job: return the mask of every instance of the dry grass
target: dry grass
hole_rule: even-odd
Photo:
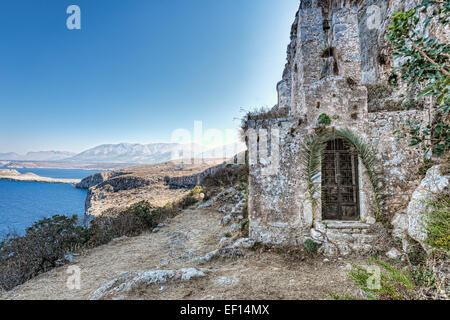
[[[271,119],[284,118],[288,117],[289,113],[289,111],[287,107],[281,108],[269,108],[261,107],[261,108],[253,110],[254,111],[248,111],[241,121],[241,128],[244,133],[248,130],[248,121],[253,120],[262,120]]]

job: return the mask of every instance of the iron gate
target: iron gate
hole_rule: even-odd
[[[352,152],[349,144],[345,141],[341,139],[336,139],[328,142],[326,150],[324,152],[324,156],[322,164],[322,218],[325,220],[359,220],[359,197],[358,174],[358,156]]]

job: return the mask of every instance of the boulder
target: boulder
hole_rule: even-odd
[[[402,253],[398,250],[396,248],[392,248],[391,250],[386,253],[386,256],[391,259],[399,259],[402,255]]]
[[[407,209],[408,226],[407,233],[410,237],[419,242],[425,249],[430,248],[423,242],[426,240],[427,236],[423,226],[426,218],[423,212],[427,212],[429,208],[427,201],[433,200],[436,194],[449,193],[450,176],[441,174],[441,166],[437,165],[428,170],[427,174],[413,194]]]

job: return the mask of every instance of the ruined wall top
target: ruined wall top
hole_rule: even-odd
[[[276,108],[288,110],[289,115],[294,117],[304,114],[308,108],[315,108],[316,104],[308,105],[308,98],[311,94],[310,89],[318,86],[328,81],[334,81],[341,79],[349,79],[352,85],[369,87],[368,98],[369,102],[368,111],[373,112],[389,109],[397,110],[399,106],[415,97],[413,90],[409,91],[403,90],[388,93],[385,98],[379,101],[370,94],[372,87],[388,87],[388,82],[393,73],[391,67],[395,64],[390,46],[387,41],[386,37],[393,12],[400,10],[408,10],[418,5],[421,0],[300,0],[299,9],[296,15],[291,31],[291,40],[287,49],[287,62],[281,80],[277,85],[278,101]],[[440,36],[445,33],[437,31],[432,34]]]
[[[360,5],[362,1],[360,0],[301,0],[300,3],[300,9],[316,8],[320,7],[326,11],[334,9],[346,8]]]

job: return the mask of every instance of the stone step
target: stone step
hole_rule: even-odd
[[[322,221],[322,223],[326,225],[328,229],[369,229],[371,225],[357,221]]]

